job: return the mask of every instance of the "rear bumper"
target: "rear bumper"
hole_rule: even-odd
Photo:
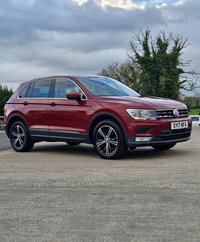
[[[9,135],[7,133],[7,126],[4,125],[4,130],[8,138],[9,138]]]

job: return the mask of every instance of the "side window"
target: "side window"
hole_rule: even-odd
[[[27,87],[28,90],[24,91],[25,87],[21,92],[19,96],[20,97],[22,97],[22,95],[25,95],[25,97],[34,98],[38,98],[36,97],[42,98],[49,97],[50,93],[51,85],[51,80],[43,80],[41,81],[33,82],[28,86]]]
[[[65,79],[56,79],[54,91],[54,98],[66,98],[66,94],[71,93],[69,92],[73,92],[75,91],[81,93],[81,90],[77,87],[75,83],[74,84],[71,80]]]
[[[29,82],[28,84],[26,84],[19,94],[19,96],[18,94],[19,98],[24,98],[25,97],[30,84]]]
[[[50,90],[51,84],[51,80],[44,80],[36,82],[35,82],[32,93],[32,97],[43,97],[41,98],[49,97]]]

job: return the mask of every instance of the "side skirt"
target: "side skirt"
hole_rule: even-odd
[[[69,141],[73,141],[83,143],[87,143],[87,135],[85,134],[81,134],[77,132],[63,131],[54,130],[48,131],[50,130],[36,129],[30,129],[30,135],[32,140],[39,141],[62,141],[66,142]]]

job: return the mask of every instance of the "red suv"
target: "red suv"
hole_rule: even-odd
[[[187,107],[181,102],[155,97],[143,97],[125,85],[118,81],[110,78],[99,76],[73,75],[60,75],[56,76],[44,77],[22,83],[4,107],[4,126],[6,133],[14,150],[21,152],[31,150],[35,142],[42,141],[63,141],[68,143],[68,145],[77,145],[80,143],[92,143],[97,152],[101,157],[110,159],[121,157],[128,148],[131,149],[142,146],[151,146],[157,150],[166,150],[172,148],[176,143],[189,140],[191,136],[191,120],[188,115]]]

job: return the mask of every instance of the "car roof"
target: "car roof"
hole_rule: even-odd
[[[101,78],[102,77],[106,78],[105,76],[93,75],[89,74],[91,75],[83,74],[71,74],[73,75],[65,74],[57,74],[53,75],[36,77],[33,78],[24,82],[22,82],[20,86],[23,85],[23,86],[28,83],[35,82],[33,81],[38,81],[48,79],[64,78],[75,78],[73,79],[85,77],[86,78],[96,78],[94,77],[98,78],[97,77]]]
[[[65,74],[56,74],[54,75],[45,76],[37,77],[36,77],[31,80],[37,80],[50,78],[54,78],[67,77],[79,78],[82,77],[101,77],[97,75],[78,74],[72,74],[74,75]]]

